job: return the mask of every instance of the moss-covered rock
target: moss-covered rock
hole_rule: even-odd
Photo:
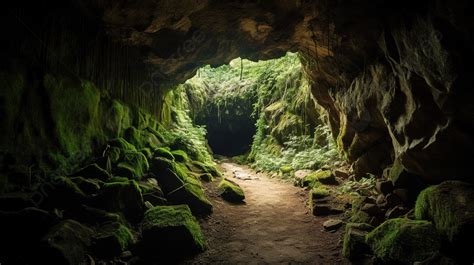
[[[136,151],[136,147],[124,139],[122,138],[116,138],[111,140],[107,143],[112,147],[116,147],[120,149],[122,151]]]
[[[120,223],[125,223],[123,216],[117,213],[108,212],[104,210],[92,207],[85,205],[80,205],[79,207],[65,211],[63,214],[64,218],[68,219],[72,219],[84,224],[91,226],[100,226],[109,223],[119,222]]]
[[[123,213],[126,218],[132,221],[136,221],[140,219],[143,215],[144,209],[144,203],[139,185],[133,180],[129,180],[124,182],[115,182],[109,183],[105,183],[98,198],[99,203],[106,209],[110,211],[115,212]]]
[[[100,257],[108,258],[120,255],[124,251],[132,244],[135,242],[134,236],[133,235],[129,228],[118,222],[112,222],[104,225],[100,227],[94,235],[92,239],[92,248],[95,254]]]
[[[215,177],[219,177],[222,175],[216,167],[216,166],[210,163],[208,163],[197,161],[187,162],[186,165],[187,167],[190,171],[200,173],[209,173],[213,176]]]
[[[139,180],[148,172],[149,168],[149,164],[147,159],[143,153],[136,151],[126,151],[118,164],[115,170],[115,174],[119,176],[126,177],[130,179],[134,179]]]
[[[234,203],[242,203],[245,198],[244,192],[243,191],[241,187],[236,183],[228,179],[224,179],[219,183],[218,187],[218,191],[220,196],[227,201]]]
[[[71,180],[73,182],[78,186],[81,191],[88,195],[96,194],[100,189],[104,182],[98,179],[88,179],[81,177],[72,177]]]
[[[318,183],[330,185],[338,184],[338,183],[333,174],[331,170],[324,170],[322,171],[318,171],[307,175],[302,179],[301,183],[303,187],[313,187],[315,183],[320,182]]]
[[[42,251],[41,262],[45,262],[51,264],[86,264],[86,258],[87,250],[91,243],[91,238],[93,234],[93,230],[73,220],[65,220],[55,226],[43,237],[42,242],[44,246],[44,250]]]
[[[204,250],[206,243],[198,222],[192,214],[188,205],[176,205],[174,206],[159,206],[149,209],[145,214],[141,226],[143,240],[142,245],[147,253],[156,256],[170,253],[179,253],[182,255],[193,254]]]
[[[472,202],[474,201],[474,185],[458,181],[447,181],[440,184],[429,187],[420,193],[416,202],[415,213],[416,220],[427,220],[432,221],[436,229],[449,244],[449,248],[459,257],[466,259],[474,259],[474,255],[470,245],[465,242],[470,242],[474,236],[474,206]]]
[[[175,160],[175,158],[169,149],[170,148],[165,147],[161,147],[154,150],[154,156],[159,157],[165,158],[171,160]]]
[[[330,194],[329,190],[323,186],[318,186],[320,187],[315,187],[310,190],[309,195],[309,199],[311,200],[315,199],[319,199],[324,198],[329,196]]]
[[[200,182],[194,178],[188,175],[188,171],[186,167],[171,160],[164,158],[153,158],[150,170],[154,175],[164,192],[168,201],[174,204],[187,204],[195,214],[210,214],[212,211],[212,205],[206,197],[203,190]]]
[[[356,260],[360,259],[366,255],[371,253],[370,247],[365,243],[365,238],[369,231],[370,231],[374,228],[368,224],[360,223],[348,223],[346,225],[343,240],[343,247],[342,252],[343,256],[351,260]]]
[[[432,223],[427,221],[412,220],[401,218],[389,219],[369,233],[366,237],[366,241],[370,246],[375,256],[387,263],[396,262],[406,264],[411,264],[417,261],[422,261],[430,257],[438,252],[441,246],[440,238]]]
[[[111,177],[109,173],[105,170],[96,164],[90,164],[80,169],[72,175],[75,176],[80,176],[85,178],[94,179],[98,179],[104,181],[106,181]]]
[[[141,188],[144,200],[149,202],[153,205],[155,206],[160,205],[165,205],[167,201],[162,190],[161,189],[158,185],[157,181],[153,178],[149,178],[144,181],[139,182],[140,189]]]
[[[41,206],[47,209],[52,209],[56,208],[61,209],[65,209],[72,208],[80,204],[87,202],[89,198],[70,178],[66,177],[55,177],[51,182],[45,183],[39,187],[38,193],[43,194],[42,199],[40,202]]]
[[[171,152],[172,156],[174,157],[177,162],[184,162],[182,163],[189,161],[189,157],[185,151],[181,150],[174,150],[172,151]]]

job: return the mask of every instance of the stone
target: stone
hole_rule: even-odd
[[[327,170],[323,171],[318,171],[310,174],[304,177],[302,181],[302,186],[305,187],[313,187],[317,181],[318,183],[329,185],[337,185],[338,183],[335,177],[331,171],[330,170]]]
[[[100,167],[96,164],[90,164],[80,169],[71,176],[80,176],[85,178],[94,179],[98,179],[103,181],[107,181],[111,176],[108,172]]]
[[[148,161],[146,157],[142,152],[136,151],[125,151],[122,156],[117,165],[113,173],[118,176],[125,177],[129,179],[139,180],[147,173],[149,169],[149,165]]]
[[[186,204],[190,207],[194,214],[203,215],[209,215],[212,211],[212,205],[205,195],[200,181],[189,175],[187,168],[171,160],[164,158],[154,158],[151,163],[150,168],[163,191],[168,202],[172,204]]]
[[[309,200],[320,199],[328,197],[330,194],[329,190],[321,186],[320,187],[314,188],[310,190],[309,195]]]
[[[98,226],[102,225],[106,223],[119,222],[125,222],[122,216],[117,213],[108,212],[104,210],[92,207],[85,205],[81,205],[78,207],[64,212],[64,218],[73,219],[87,225],[92,226]]]
[[[109,258],[118,256],[127,249],[130,245],[134,243],[135,241],[134,237],[129,228],[119,222],[111,222],[113,223],[108,223],[98,228],[96,233],[93,235],[91,248],[94,252],[96,256],[104,258]]]
[[[104,184],[101,180],[97,179],[88,179],[81,177],[71,177],[70,179],[78,186],[81,191],[88,195],[92,195],[98,193],[101,187]]]
[[[362,206],[361,211],[365,212],[370,215],[373,216],[377,216],[381,214],[381,212],[379,208],[376,204],[368,203],[367,203]]]
[[[90,196],[86,195],[69,177],[56,177],[50,182],[43,183],[38,190],[38,194],[42,195],[41,199],[37,202],[42,208],[49,209],[68,209],[73,208],[81,204],[89,202]]]
[[[389,219],[369,233],[366,237],[366,241],[371,248],[375,256],[385,263],[396,263],[411,264],[417,261],[422,261],[438,252],[441,246],[441,240],[432,223],[427,221],[412,220],[401,218]]]
[[[98,198],[99,203],[107,210],[115,212],[123,213],[125,217],[129,220],[134,221],[138,221],[142,218],[144,210],[144,203],[141,190],[138,184],[133,180],[127,180],[129,181],[105,183]]]
[[[333,169],[333,174],[334,174],[336,178],[344,179],[348,179],[349,177],[349,173],[340,169],[335,169],[334,171]]]
[[[345,228],[343,240],[343,247],[342,252],[343,256],[353,261],[363,258],[366,254],[370,254],[371,251],[369,246],[365,243],[365,238],[368,233],[373,227],[368,224],[360,223],[348,223]]]
[[[221,197],[225,200],[229,202],[236,203],[241,203],[245,200],[245,196],[243,191],[241,187],[236,183],[228,179],[223,179],[218,186],[218,192]]]
[[[391,181],[389,180],[377,180],[376,183],[376,188],[378,192],[384,195],[386,195],[392,192],[393,190],[393,185]]]
[[[142,236],[141,249],[148,255],[156,256],[165,255],[169,253],[180,253],[180,255],[186,255],[204,251],[206,247],[205,240],[200,228],[199,224],[187,205],[177,205],[173,206],[158,206],[146,211],[141,226]]]
[[[329,219],[323,223],[323,228],[328,231],[331,231],[336,230],[343,225],[343,221],[339,219]]]
[[[460,262],[472,261],[474,258],[474,253],[472,250],[472,244],[466,244],[466,242],[471,242],[474,237],[474,203],[474,185],[459,181],[447,181],[440,184],[429,187],[420,193],[416,202],[415,211],[415,217],[419,220],[428,220],[433,222],[436,229],[447,242],[447,249],[454,254],[452,256],[458,257]]]
[[[87,259],[87,251],[91,244],[91,238],[93,234],[93,230],[83,225],[76,221],[67,219],[63,221],[50,229],[50,231],[42,238],[43,248],[40,260],[38,261],[45,262],[48,264],[84,264]]]

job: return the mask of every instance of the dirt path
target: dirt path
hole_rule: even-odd
[[[186,262],[188,264],[345,264],[349,264],[341,255],[340,245],[341,231],[331,233],[323,231],[322,223],[329,218],[323,217],[314,217],[306,208],[307,192],[288,183],[269,178],[265,175],[256,173],[247,167],[227,162],[222,162],[221,166],[226,177],[236,182],[243,188],[246,198],[246,204],[240,205],[229,204],[221,199],[216,193],[217,180],[207,186],[208,195],[214,206],[214,213],[208,218],[201,221],[202,228],[208,242],[209,247],[207,251]],[[239,178],[234,177],[234,171]]]

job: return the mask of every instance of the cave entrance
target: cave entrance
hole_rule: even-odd
[[[317,112],[318,108],[312,96],[308,79],[301,62],[298,54],[289,52],[284,56],[280,58],[256,62],[240,58],[233,59],[229,64],[216,67],[208,65],[198,70],[195,76],[184,83],[183,87],[189,102],[190,114],[194,124],[205,127],[207,132],[206,136],[208,143],[214,154],[229,157],[251,153],[255,154],[264,149],[273,149],[273,153],[283,149],[289,144],[300,150],[305,149],[310,149],[314,141],[315,129],[323,123],[320,116]]]

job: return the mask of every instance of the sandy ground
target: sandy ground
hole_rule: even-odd
[[[258,174],[250,168],[224,161],[221,166],[226,177],[236,182],[243,188],[246,197],[245,204],[236,205],[225,202],[216,193],[216,189],[219,179],[205,186],[207,193],[214,206],[214,213],[206,219],[201,220],[202,228],[208,243],[207,251],[185,262],[185,264],[331,264],[351,264],[341,256],[341,229],[334,233],[324,231],[321,224],[330,217],[314,217],[307,208],[307,192],[288,183],[276,179],[272,179],[263,174]]]

